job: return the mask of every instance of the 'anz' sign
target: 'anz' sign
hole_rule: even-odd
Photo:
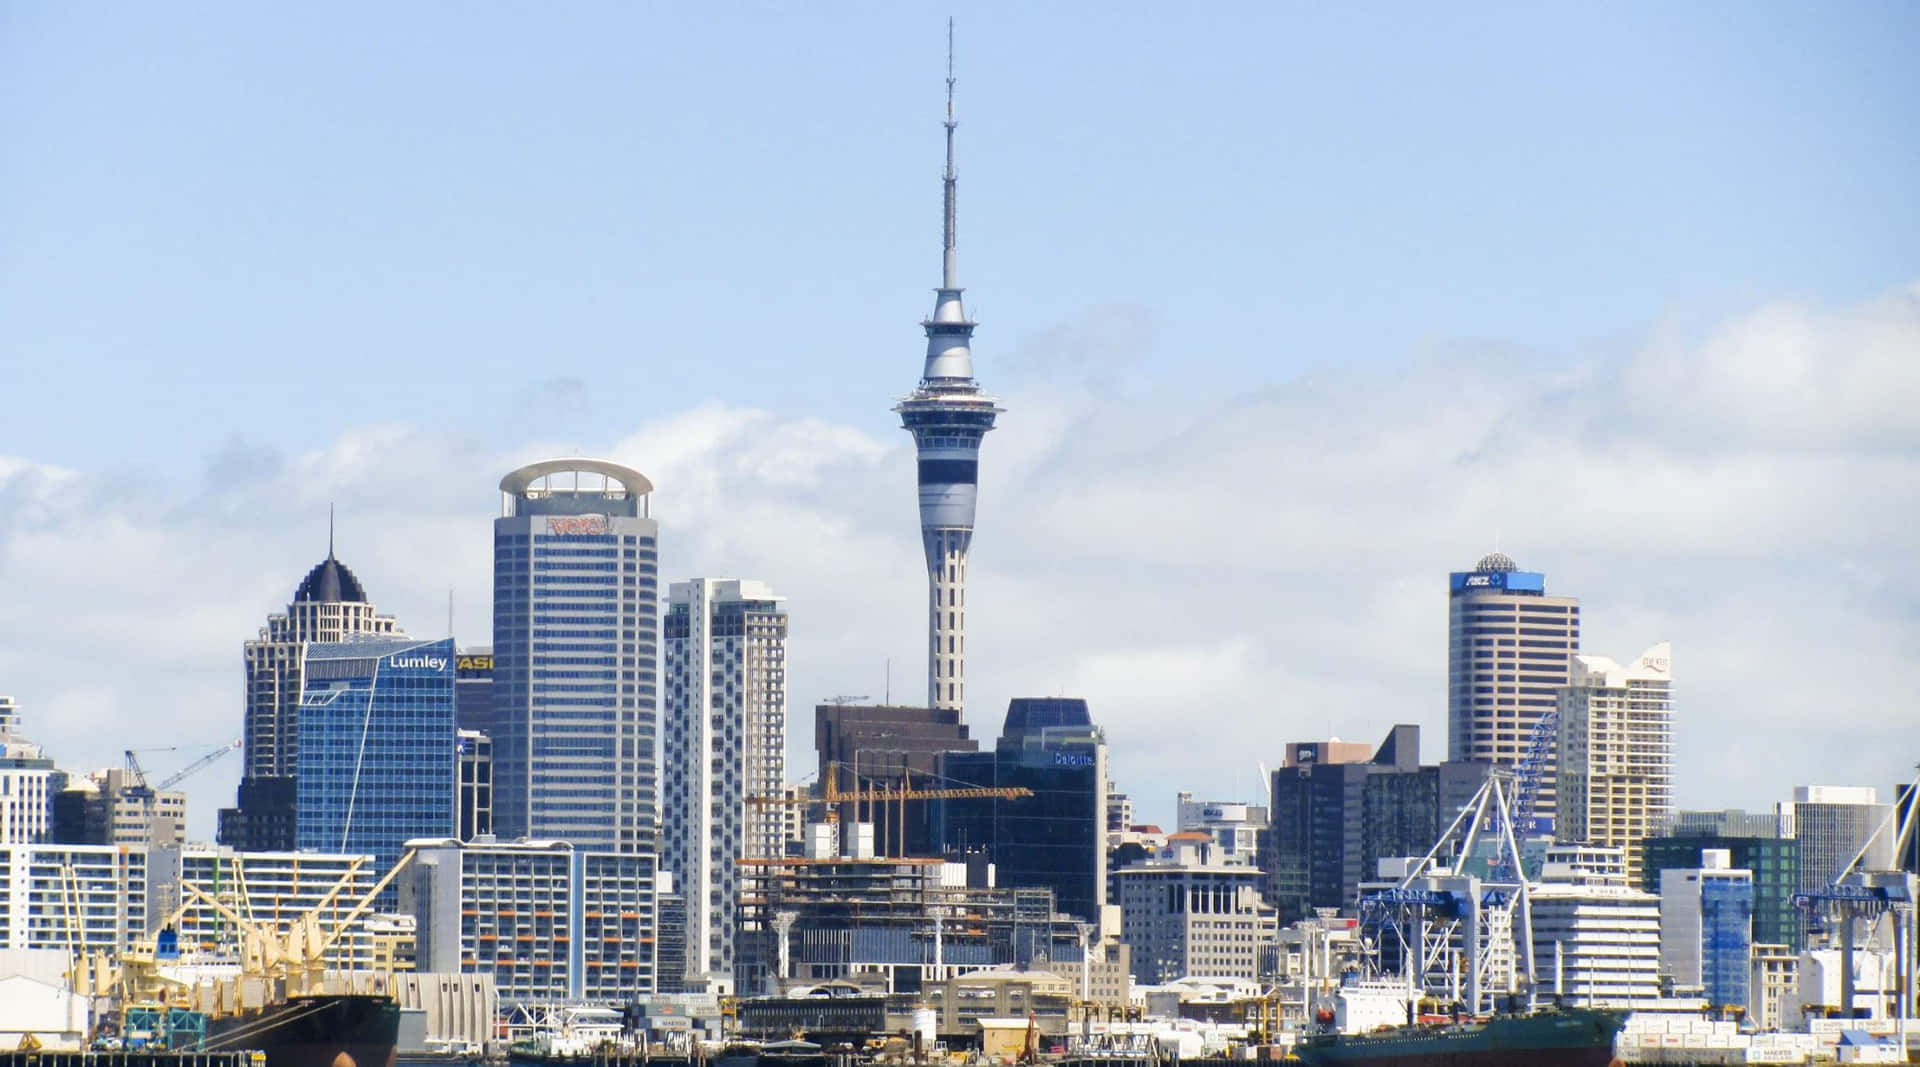
[[[390,669],[425,669],[437,671],[444,671],[448,664],[448,659],[444,657],[415,654],[400,654],[387,657],[385,666]]]

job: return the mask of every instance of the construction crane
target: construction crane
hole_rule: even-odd
[[[818,802],[825,806],[827,823],[838,824],[840,805],[848,803],[896,803],[901,804],[900,835],[904,839],[904,804],[909,801],[944,799],[1021,799],[1033,796],[1033,791],[1025,787],[973,787],[914,789],[904,770],[901,788],[858,789],[843,791],[838,788],[838,771],[844,765],[830,760],[822,779],[820,796],[774,794],[747,797],[748,805],[769,806],[809,805]],[[904,853],[904,840],[900,849]]]
[[[216,762],[229,753],[240,750],[243,745],[243,739],[236,739],[231,742],[214,749],[198,758],[166,778],[154,787],[155,792],[165,791]]]

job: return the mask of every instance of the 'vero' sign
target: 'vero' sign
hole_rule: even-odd
[[[608,533],[608,523],[605,515],[584,515],[582,516],[550,516],[547,520],[547,529],[550,534],[567,536],[578,535],[596,535]]]

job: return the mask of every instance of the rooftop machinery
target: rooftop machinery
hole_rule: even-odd
[[[1411,993],[1445,1000],[1473,1013],[1494,1012],[1519,993],[1531,996],[1532,928],[1530,898],[1514,828],[1514,794],[1504,773],[1490,775],[1425,855],[1408,866],[1395,885],[1363,891],[1358,901],[1363,951],[1376,978],[1398,973]],[[1468,871],[1467,862],[1484,836],[1492,836],[1495,854],[1484,879]]]

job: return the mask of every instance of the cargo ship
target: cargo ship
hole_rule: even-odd
[[[204,1050],[254,1049],[265,1053],[265,1067],[393,1067],[399,1032],[400,1009],[393,998],[385,995],[323,994],[292,997],[257,1011],[210,1019]]]
[[[1364,1067],[1608,1067],[1619,1062],[1614,1053],[1615,1038],[1624,1025],[1626,1013],[1576,1009],[1497,1017],[1482,1021],[1394,1027],[1363,1034],[1324,1033],[1306,1036],[1294,1048],[1294,1056],[1308,1065],[1360,1065]]]

